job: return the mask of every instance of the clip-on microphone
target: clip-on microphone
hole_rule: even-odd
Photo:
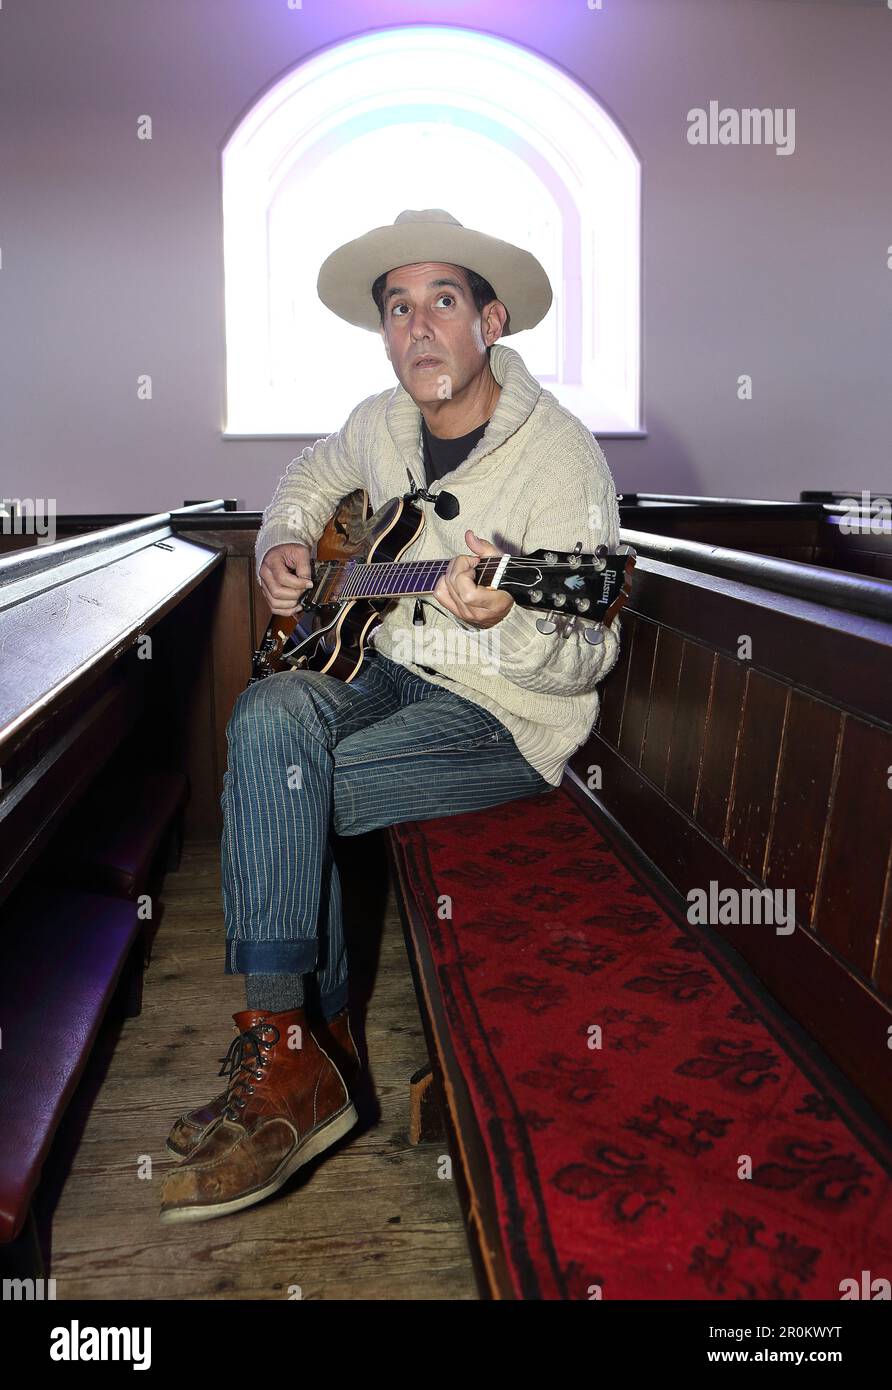
[[[442,490],[436,494],[432,494],[426,489],[418,487],[408,467],[406,471],[409,478],[410,491],[404,495],[404,500],[412,501],[421,500],[433,502],[435,512],[441,519],[452,520],[458,515],[460,509],[458,500],[453,494]]]

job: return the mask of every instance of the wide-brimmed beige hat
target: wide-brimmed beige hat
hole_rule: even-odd
[[[351,324],[378,332],[382,321],[371,294],[372,283],[383,273],[412,263],[435,262],[464,266],[487,279],[510,314],[510,334],[532,328],[547,314],[552,302],[552,289],[544,268],[531,253],[500,239],[466,228],[444,209],[401,211],[392,226],[379,227],[337,248],[323,263],[317,279],[317,293],[328,308]]]

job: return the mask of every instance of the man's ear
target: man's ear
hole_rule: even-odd
[[[505,305],[499,300],[494,300],[485,307],[482,314],[484,330],[484,339],[489,347],[500,337],[508,316],[508,312]]]
[[[378,331],[380,332],[385,352],[389,362],[391,358],[389,347],[387,343],[386,336],[383,327]]]

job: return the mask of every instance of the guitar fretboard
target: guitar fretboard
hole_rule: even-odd
[[[431,594],[451,561],[442,559],[386,563],[324,562],[316,566],[317,587],[321,601],[341,601],[352,598],[382,598]],[[474,573],[477,584],[490,584],[503,557],[488,557],[479,559]]]

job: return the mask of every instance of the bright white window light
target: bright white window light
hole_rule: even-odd
[[[640,163],[623,133],[592,96],[551,63],[512,43],[465,29],[423,25],[371,33],[330,48],[300,65],[263,95],[236,129],[223,151],[223,192],[228,434],[320,436],[339,428],[358,401],[397,384],[379,336],[344,323],[322,305],[314,289],[320,264],[335,247],[377,226],[390,224],[404,208],[444,207],[463,223],[531,250],[547,269],[555,303],[540,326],[504,340],[519,351],[531,372],[596,433],[640,430]]]

